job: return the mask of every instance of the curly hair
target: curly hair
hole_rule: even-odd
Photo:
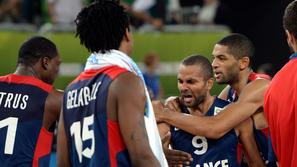
[[[109,51],[113,49],[118,49],[127,29],[129,30],[129,18],[123,7],[120,5],[118,0],[100,0],[96,1],[87,7],[83,8],[78,15],[75,21],[76,25],[77,25],[76,30],[76,37],[78,36],[81,44],[87,48],[89,52],[97,52],[104,53]]]

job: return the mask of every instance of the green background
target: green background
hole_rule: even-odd
[[[221,38],[227,34],[227,32],[195,32],[191,33],[134,33],[134,49],[132,57],[136,62],[142,62],[144,54],[150,51],[157,51],[160,55],[161,62],[175,62],[180,61],[185,57],[194,54],[201,54],[207,57],[211,60],[211,52],[214,44]],[[0,75],[4,75],[13,72],[15,69],[18,51],[21,44],[27,39],[34,35],[39,35],[39,34],[24,32],[18,32],[2,31],[0,34]],[[58,48],[63,62],[72,63],[79,63],[84,64],[85,61],[89,54],[85,48],[79,44],[79,40],[75,37],[74,33],[48,33],[42,35],[54,41]],[[177,85],[176,76],[161,76],[161,82],[164,90],[165,96],[176,95],[178,94],[176,87]],[[67,85],[74,77],[65,77],[59,76],[55,83],[55,86],[60,89],[64,89]],[[214,94],[218,94],[222,87],[217,85],[216,84],[212,92]]]

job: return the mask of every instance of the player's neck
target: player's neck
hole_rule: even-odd
[[[32,66],[26,66],[22,64],[19,64],[17,67],[15,72],[14,73],[14,74],[26,76],[32,76],[38,78],[39,78],[39,76],[36,71]]]
[[[214,101],[215,97],[210,95],[211,94],[208,94],[204,101],[195,108],[188,108],[188,110],[189,110],[191,114],[196,115],[205,115],[208,111],[209,109],[212,105]]]
[[[235,82],[229,85],[238,93],[236,94],[240,95],[241,92],[247,84],[248,83],[249,75],[253,72],[252,69],[248,68],[249,69],[246,69],[240,72],[239,75],[238,80]]]

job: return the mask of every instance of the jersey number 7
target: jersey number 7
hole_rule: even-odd
[[[14,146],[16,133],[17,128],[18,118],[14,117],[11,117],[4,119],[0,121],[0,129],[6,127],[7,125],[7,130],[6,139],[5,143],[4,154],[8,154],[12,155],[13,153]]]

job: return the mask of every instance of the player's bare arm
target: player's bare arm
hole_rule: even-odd
[[[56,121],[59,120],[60,113],[62,104],[63,96],[63,91],[59,90],[53,89],[51,93],[48,96],[46,100],[45,111],[44,117],[43,120],[43,128],[44,126],[47,130],[51,128]]]
[[[166,122],[181,129],[183,129],[191,134],[203,136],[215,139],[219,138],[235,127],[240,123],[248,118],[256,112],[260,108],[263,106],[263,100],[265,91],[269,83],[269,81],[263,79],[259,79],[254,81],[250,83],[245,87],[241,93],[237,102],[229,104],[226,108],[223,109],[221,113],[213,117],[205,117],[195,116],[187,114],[183,114],[178,112],[169,111],[155,115],[159,121]]]
[[[159,123],[157,124],[159,132],[159,134],[162,141],[165,137],[166,136],[167,136],[169,132],[170,134],[170,125],[166,123],[162,122],[164,123]],[[163,112],[164,108],[164,106],[161,102],[156,100],[157,101],[152,101],[152,105],[155,113],[159,112]]]
[[[247,159],[249,167],[265,167],[264,163],[261,157],[258,148],[257,150],[257,145],[254,137],[253,128],[253,123],[251,118],[248,118],[248,119],[241,123],[240,124],[240,125],[236,127],[236,129],[238,132],[238,137],[243,146],[243,149]]]
[[[160,165],[156,158],[153,154],[149,144],[147,133],[145,127],[144,119],[145,103],[146,99],[144,86],[142,80],[131,72],[121,74],[117,79],[116,78],[113,82],[110,87],[110,94],[116,98],[117,115],[121,133],[128,150],[131,160],[133,166],[147,166],[148,163],[153,167],[159,167]]]
[[[60,167],[70,167],[70,162],[68,148],[68,144],[65,132],[64,121],[63,116],[63,112],[61,112],[60,117],[58,128],[57,145],[57,166]]]
[[[191,162],[192,160],[191,154],[184,152],[179,150],[169,149],[170,139],[171,139],[170,126],[169,124],[162,122],[163,123],[158,123],[158,128],[161,139],[162,139],[163,149],[166,156],[169,166],[174,166],[186,164],[190,164],[190,160]],[[159,101],[153,101],[152,103],[154,110],[155,114],[157,114],[159,112],[164,112],[164,105]]]

